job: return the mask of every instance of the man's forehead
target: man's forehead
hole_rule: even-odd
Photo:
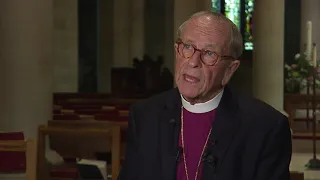
[[[205,15],[203,16],[199,16],[193,17],[189,20],[187,24],[189,25],[193,25],[206,27],[215,26],[219,24],[223,24],[225,22],[223,21],[219,18],[212,16]]]
[[[181,35],[181,37],[185,42],[194,44],[194,45],[198,46],[199,45],[194,43],[201,43],[201,46],[216,48],[220,48],[219,49],[223,48],[224,44],[229,41],[230,34],[229,31],[228,25],[220,20],[213,19],[208,18],[204,17],[206,18],[195,18],[190,20],[185,26]]]
[[[228,36],[230,31],[230,26],[225,22],[221,20],[217,20],[217,18],[213,18],[207,19],[209,18],[193,18],[185,24],[182,33],[181,31],[182,34],[197,33],[205,33],[209,35],[212,34],[223,34],[224,36]]]

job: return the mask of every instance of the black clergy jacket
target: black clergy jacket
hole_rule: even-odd
[[[290,180],[289,166],[292,152],[291,135],[288,119],[279,112],[268,105],[256,99],[249,97],[238,96],[226,86],[219,105],[216,111],[215,119],[213,123],[208,145],[202,158],[203,162],[202,176],[201,180]],[[122,180],[175,180],[177,167],[178,163],[183,163],[179,157],[180,149],[178,146],[178,141],[181,123],[181,98],[178,89],[173,89],[137,103],[132,106],[130,110],[126,152],[125,161],[117,179]],[[194,176],[189,179],[194,180]]]

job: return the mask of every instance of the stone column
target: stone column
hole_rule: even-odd
[[[52,46],[52,35],[53,23],[52,0],[17,0],[13,1],[9,0],[0,1],[0,20],[1,24],[0,33],[0,58],[2,62],[1,71],[3,74],[1,85],[2,90],[0,103],[3,108],[0,123],[0,131],[24,131],[25,138],[37,138],[37,127],[42,124],[46,124],[51,117],[52,107],[52,81],[53,77]]]
[[[54,68],[53,85],[53,92],[78,92],[78,28],[78,0],[53,0],[53,37],[54,35],[53,44],[53,56]]]
[[[197,2],[197,0],[175,0],[174,3],[174,38],[176,38],[178,28],[184,21],[188,19],[189,16],[198,11]]]
[[[211,10],[212,8],[212,0],[202,0],[203,2],[203,10]]]
[[[176,38],[176,32],[179,26],[186,20],[194,13],[200,11],[207,10],[211,10],[211,0],[175,0],[174,3],[174,33]]]
[[[130,41],[131,21],[130,14],[131,16],[130,10],[131,4],[130,0],[115,0],[114,3],[114,20],[113,18],[114,24],[114,37],[113,41],[114,45],[114,55],[113,66],[116,67],[125,67],[130,66],[131,59],[130,58],[130,49],[131,45]]]
[[[304,0],[302,1],[301,2],[301,41],[300,48],[301,52],[304,52],[305,51],[305,47],[304,46],[307,42],[307,21],[311,21],[312,23],[312,38],[313,42],[317,44],[317,48],[319,53],[320,41],[320,34],[318,30],[319,30],[320,26],[320,19],[319,21],[320,13],[319,9],[320,5],[320,1],[308,0]]]
[[[174,19],[172,18],[174,15],[174,1],[170,0],[165,0],[165,40],[164,45],[165,43],[164,52],[164,65],[172,72],[174,72],[174,38],[176,34],[174,33],[173,35],[172,31],[174,28]]]
[[[99,51],[98,66],[98,92],[101,93],[110,93],[111,89],[111,69],[113,65],[114,43],[113,45],[114,33],[114,23],[112,23],[114,19],[114,7],[113,9],[114,2],[109,0],[99,0],[99,48],[98,53]]]
[[[283,112],[284,77],[283,75],[284,61],[283,56],[284,58],[284,0],[260,0],[255,2],[255,9],[253,17],[254,25],[253,38],[254,36],[253,65],[253,93],[255,97],[269,104],[279,111]]]
[[[131,18],[131,28],[130,45],[131,43],[130,50],[130,55],[129,59],[132,60],[133,58],[137,58],[142,59],[144,54],[144,21],[144,6],[145,1],[143,0],[131,0],[131,5],[132,3],[130,16]]]

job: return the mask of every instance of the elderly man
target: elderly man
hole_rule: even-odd
[[[176,61],[175,80],[178,88],[168,91],[132,106],[130,114],[128,138],[125,162],[119,176],[119,180],[254,180],[289,180],[289,166],[291,158],[291,137],[288,119],[283,115],[268,105],[253,98],[238,96],[226,85],[240,64],[239,58],[243,49],[242,37],[238,29],[231,21],[221,14],[210,12],[200,12],[195,14],[181,25],[178,31],[178,38],[174,45]]]

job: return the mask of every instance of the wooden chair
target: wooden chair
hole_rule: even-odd
[[[112,167],[112,180],[116,180],[120,169],[120,126],[114,126],[103,129],[89,129],[91,128],[83,129],[74,129],[58,127],[40,126],[38,130],[38,175],[39,179],[46,179],[46,175],[45,158],[45,153],[46,135],[50,136],[54,136],[73,137],[81,139],[81,137],[87,137],[98,138],[105,137],[106,143],[107,143],[109,138],[111,141],[111,149],[112,157],[111,161]],[[81,155],[77,154],[74,158],[86,158],[86,154]],[[70,157],[73,155],[69,153]]]
[[[1,140],[0,143],[0,151],[5,152],[25,152],[26,154],[26,180],[36,180],[37,164],[37,153],[36,142],[33,140]]]

